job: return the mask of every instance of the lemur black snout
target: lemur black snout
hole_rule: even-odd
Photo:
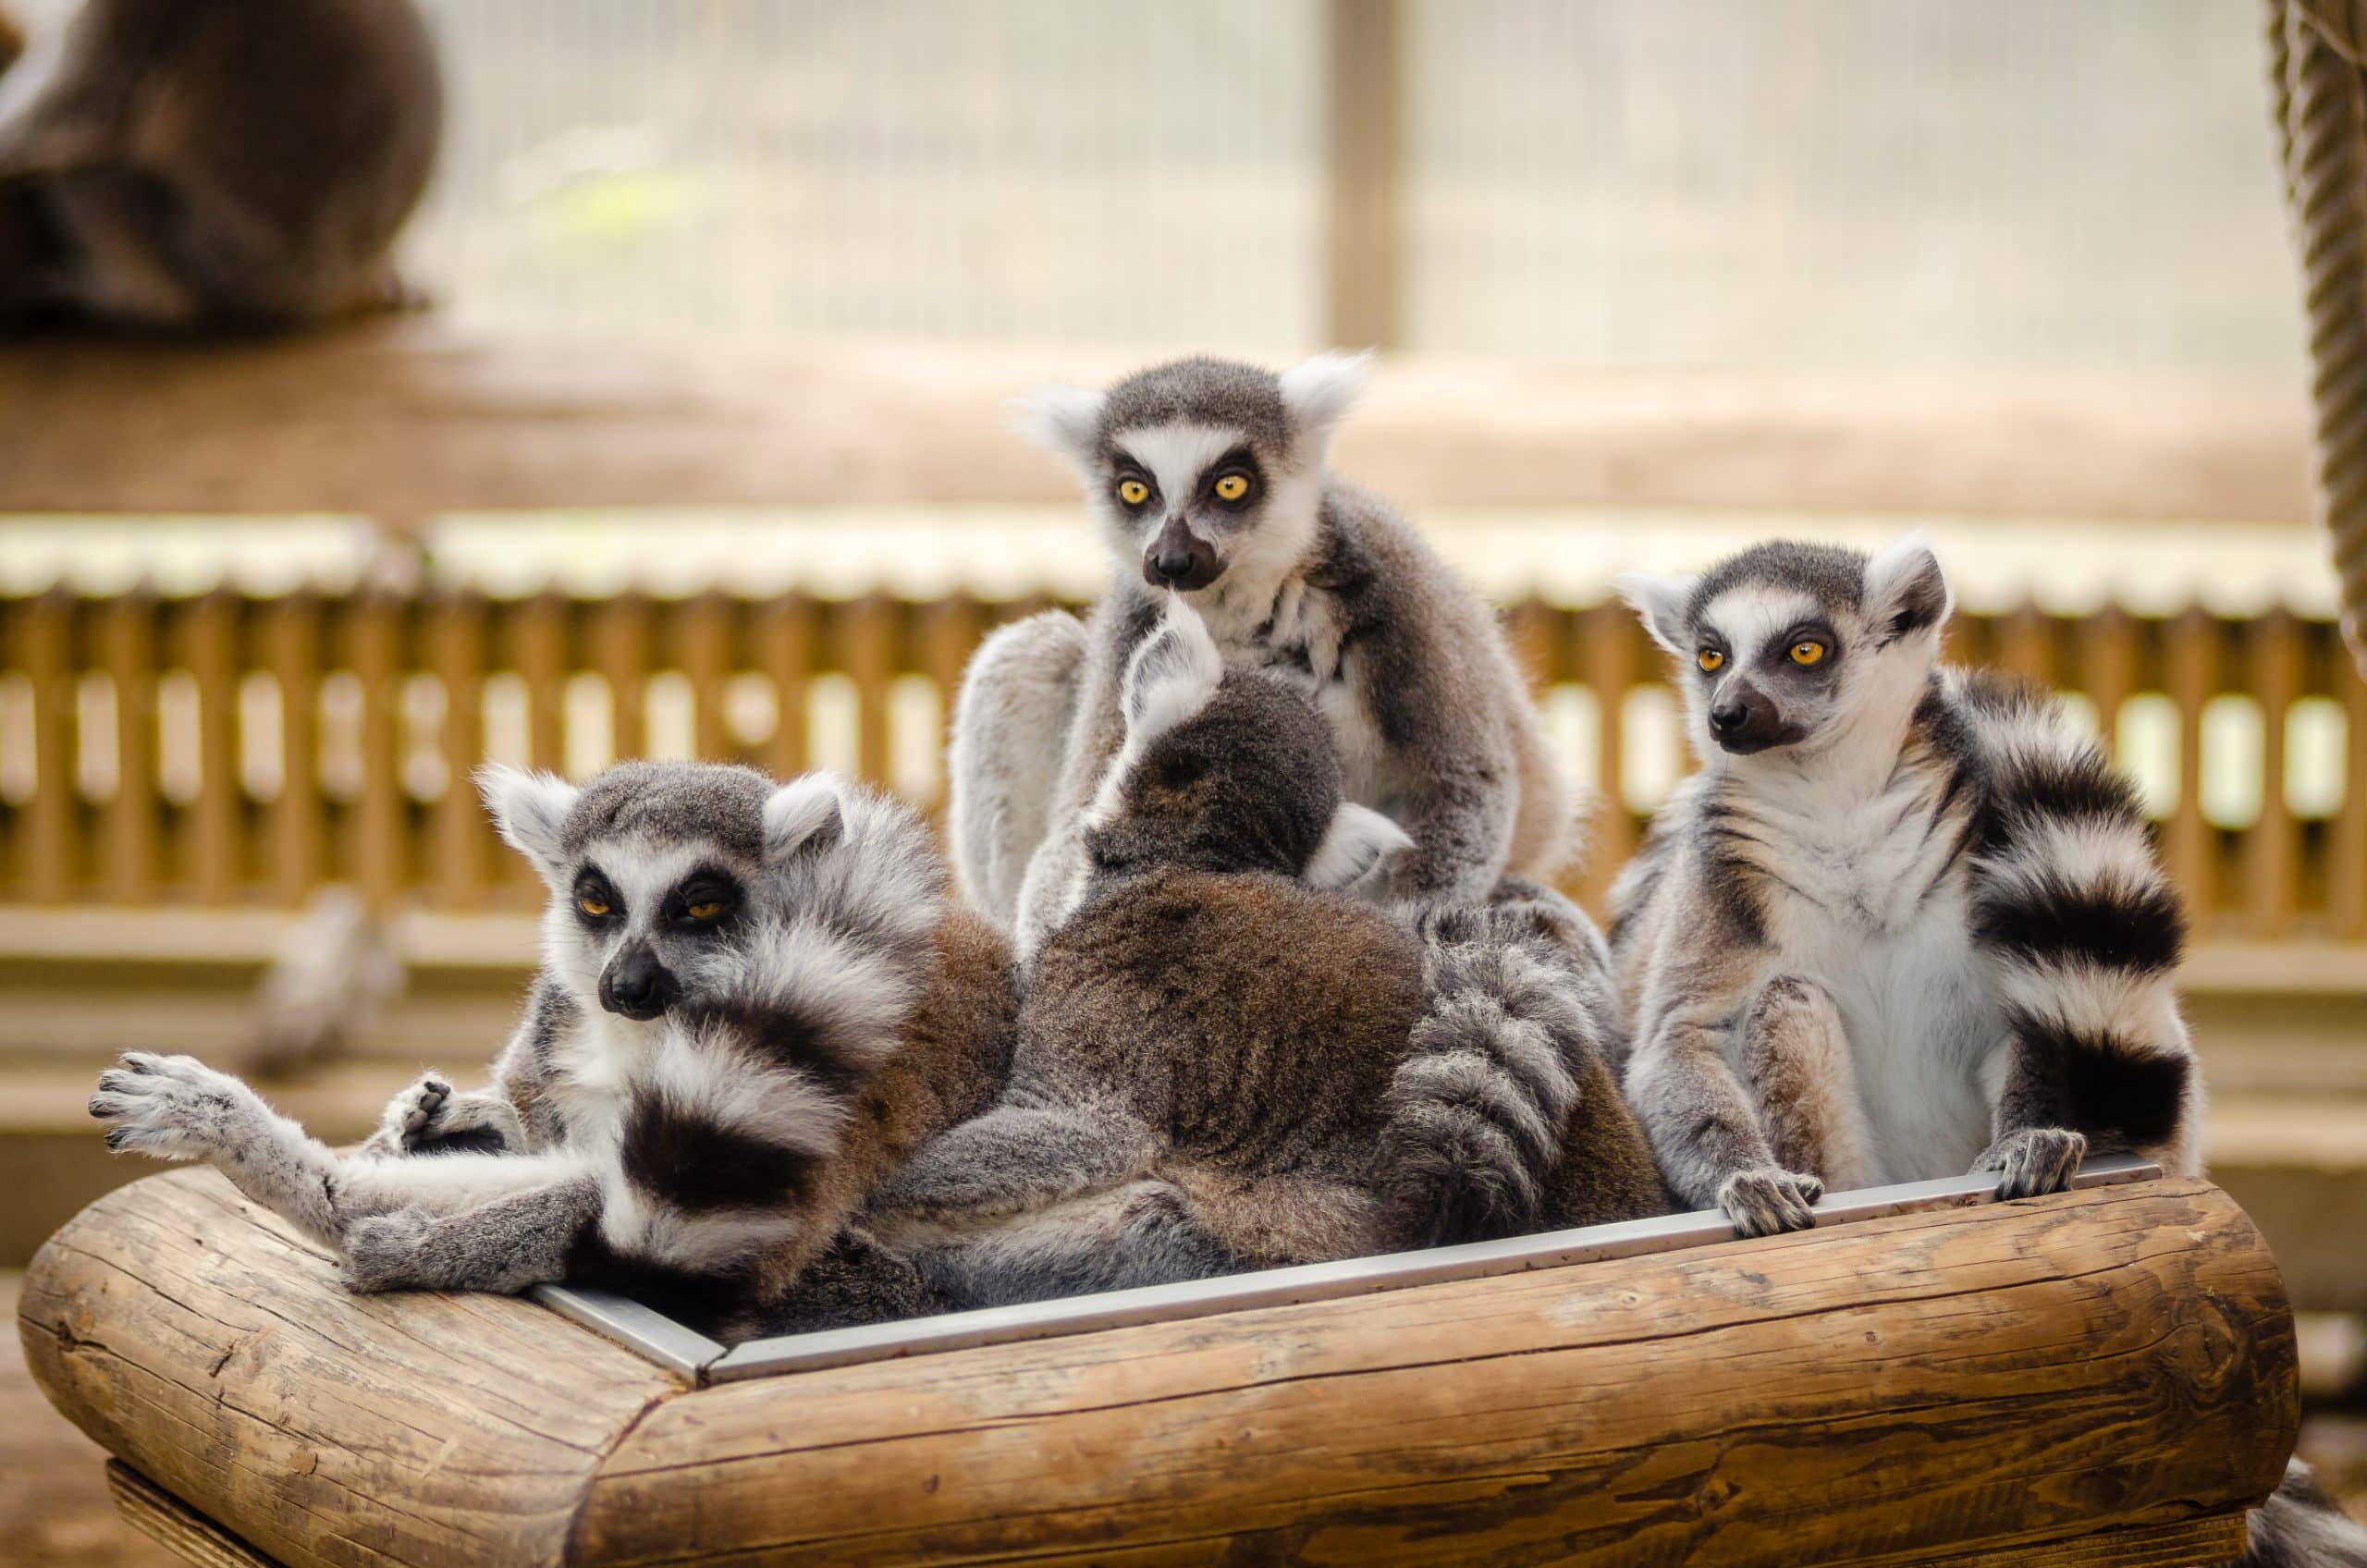
[[[1733,754],[1746,755],[1799,739],[1798,732],[1786,725],[1774,702],[1764,693],[1747,685],[1740,685],[1717,698],[1708,715],[1712,736],[1722,749]]]
[[[1152,587],[1193,591],[1208,586],[1222,572],[1212,545],[1191,532],[1181,517],[1171,519],[1146,550],[1144,560],[1145,578]]]
[[[636,945],[619,956],[604,972],[598,988],[603,1008],[631,1019],[644,1021],[658,1016],[672,998],[674,980],[647,946]]]

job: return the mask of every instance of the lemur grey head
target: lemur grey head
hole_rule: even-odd
[[[1101,393],[1060,383],[1042,387],[1017,402],[1023,432],[1071,461],[1084,479],[1092,510],[1122,560],[1139,557],[1143,577],[1153,587],[1197,594],[1231,575],[1265,588],[1302,559],[1316,535],[1328,436],[1360,392],[1367,357],[1325,353],[1278,375],[1250,365],[1205,358],[1185,359],[1142,371]]]
[[[1347,888],[1412,841],[1388,816],[1341,798],[1340,768],[1331,728],[1303,693],[1274,677],[1248,668],[1227,669],[1203,620],[1176,594],[1161,625],[1136,648],[1121,688],[1126,738],[1086,815],[1085,840],[1089,865],[1078,900],[1124,878],[1169,866],[1210,873],[1269,872],[1328,889]]]
[[[756,933],[793,916],[794,872],[825,857],[849,831],[850,813],[865,803],[841,781],[827,774],[808,775],[784,786],[752,769],[731,766],[632,762],[612,766],[580,788],[547,774],[490,765],[479,773],[480,787],[502,837],[532,863],[550,892],[544,926],[546,970],[582,1002],[635,1021],[651,1021],[681,1003],[695,1002],[742,968],[732,949],[747,945]]]
[[[1854,719],[1873,712],[1904,714],[1919,699],[1934,660],[1953,599],[1937,558],[1921,535],[1910,535],[1872,557],[1835,546],[1779,541],[1755,545],[1692,577],[1622,576],[1617,586],[1653,636],[1676,659],[1695,748],[1706,762],[1793,747],[1805,755],[1846,734]]]

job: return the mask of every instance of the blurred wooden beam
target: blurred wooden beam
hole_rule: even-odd
[[[41,341],[0,348],[0,513],[231,514],[319,513],[422,518],[465,510],[875,503],[1071,503],[1076,484],[1061,464],[1011,435],[1005,399],[1049,374],[1100,383],[1133,367],[1115,355],[939,348],[831,348],[514,333],[473,337],[433,322],[412,322],[281,343],[170,347]],[[1340,468],[1415,511],[1501,506],[1719,508],[1765,513],[2310,523],[2306,396],[2291,385],[1588,372],[1555,367],[1391,358],[1334,447]]]
[[[1330,0],[1328,69],[1329,185],[1327,291],[1327,337],[1332,344],[1352,348],[1389,348],[1397,343],[1399,267],[1396,187],[1398,158],[1398,23],[1396,0]]]

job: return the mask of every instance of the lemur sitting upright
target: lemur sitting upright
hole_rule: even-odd
[[[1182,594],[1205,618],[1229,666],[1271,668],[1299,680],[1331,724],[1346,797],[1392,815],[1416,841],[1377,882],[1376,894],[1467,902],[1487,899],[1507,870],[1544,876],[1567,853],[1575,815],[1572,794],[1543,742],[1525,683],[1491,612],[1386,505],[1329,472],[1327,440],[1360,386],[1362,360],[1323,355],[1280,375],[1243,364],[1192,358],[1141,372],[1104,392],[1054,386],[1026,404],[1030,433],[1075,465],[1113,562],[1112,581],[1086,625],[1053,611],[997,631],[974,658],[957,705],[952,749],[950,830],[958,875],[972,903],[1014,926],[1024,953],[1063,916],[1084,871],[1079,822],[1123,735],[1117,687],[1133,652],[1159,622],[1162,593]]]
[[[1931,549],[1912,537],[1875,556],[1799,543],[1763,544],[1689,578],[1625,577],[1622,590],[1677,663],[1700,771],[1681,787],[1614,890],[1613,945],[1632,1020],[1627,1090],[1680,1198],[1721,1207],[1746,1234],[1806,1227],[1823,1185],[1857,1186],[1999,1170],[2007,1196],[2059,1191],[2089,1148],[2142,1152],[2178,1171],[2194,1168],[2201,1084],[2170,980],[2185,936],[2181,904],[2157,864],[2132,786],[2048,699],[1936,661],[1952,595]]]
[[[901,1315],[927,1300],[907,1270],[874,1256],[846,1223],[883,1177],[926,1137],[991,1104],[1007,1069],[1014,1013],[1006,942],[987,921],[953,906],[928,828],[912,811],[820,774],[782,786],[749,769],[718,766],[622,764],[579,790],[551,777],[490,767],[482,781],[503,836],[533,863],[548,888],[543,960],[521,1025],[496,1064],[494,1090],[462,1095],[431,1073],[397,1098],[379,1134],[359,1154],[340,1157],[270,1110],[245,1084],[186,1057],[131,1056],[103,1076],[91,1106],[117,1148],[215,1163],[246,1194],[338,1252],[354,1288],[519,1289],[565,1278],[667,1292],[728,1336],[844,1316]],[[816,1262],[852,1298],[816,1304],[807,1276]]]
[[[1614,888],[1613,946],[1633,1022],[1627,1088],[1678,1196],[1720,1207],[1746,1234],[1807,1227],[1822,1185],[1856,1186],[1993,1170],[2007,1198],[2060,1191],[2089,1149],[2142,1153],[2177,1173],[2198,1173],[2201,1082],[2171,982],[2186,933],[2180,902],[2157,864],[2132,784],[2047,698],[1993,678],[1936,664],[1952,595],[1931,549],[1911,536],[1877,556],[1787,542],[1755,546],[1691,578],[1623,578],[1622,590],[1678,663],[1700,770],[1662,812],[1644,850]],[[2278,1490],[2251,1515],[2244,1568],[2367,1568],[2367,1537],[2292,1462]]]
[[[1199,617],[1178,598],[1164,622],[1134,648],[1122,686],[1122,743],[1081,822],[1086,872],[1075,909],[1043,942],[1028,974],[1011,1082],[1000,1106],[933,1141],[887,1185],[871,1223],[961,1305],[987,1305],[1665,1211],[1667,1195],[1599,1047],[1610,1010],[1608,956],[1576,907],[1543,890],[1474,910],[1426,906],[1417,921],[1341,893],[1408,848],[1404,833],[1371,809],[1343,802],[1331,729],[1300,691],[1265,672],[1229,667]]]

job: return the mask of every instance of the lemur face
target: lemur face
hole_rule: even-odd
[[[1021,401],[1024,430],[1069,459],[1085,481],[1089,504],[1110,546],[1152,587],[1196,594],[1233,579],[1265,586],[1304,557],[1315,535],[1328,433],[1352,402],[1361,384],[1363,360],[1327,354],[1279,375],[1247,365],[1205,359],[1180,361],[1141,372],[1102,393],[1064,386],[1048,386]]]
[[[1889,696],[1919,691],[1937,654],[1939,635],[1952,603],[1937,560],[1920,539],[1910,537],[1873,557],[1831,546],[1779,542],[1754,546],[1692,578],[1624,577],[1619,585],[1655,639],[1675,657],[1696,748],[1702,756],[1747,757],[1784,749],[1815,752],[1846,732],[1852,719]]]
[[[502,835],[534,864],[551,895],[544,924],[546,968],[584,1004],[637,1023],[655,1020],[679,1005],[699,1003],[753,925],[781,911],[780,864],[836,833],[840,818],[835,780],[815,775],[783,787],[750,769],[715,766],[628,763],[610,768],[581,790],[555,778],[495,766],[483,770],[480,782]]]
[[[1387,816],[1341,799],[1339,766],[1330,727],[1303,694],[1272,677],[1247,668],[1228,669],[1200,617],[1175,594],[1163,624],[1135,650],[1121,690],[1127,736],[1087,813],[1085,836],[1088,867],[1071,906],[1129,878],[1168,866],[1214,874],[1266,872],[1329,888],[1348,888],[1411,841]]]

